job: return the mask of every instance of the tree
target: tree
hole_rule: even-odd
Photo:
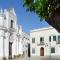
[[[52,26],[59,32],[60,32],[60,0],[24,0],[24,5],[27,9],[25,10],[30,11],[36,13],[39,17],[45,19],[46,22]]]

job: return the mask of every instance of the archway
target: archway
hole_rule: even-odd
[[[40,56],[44,56],[44,48],[42,46],[40,49]]]

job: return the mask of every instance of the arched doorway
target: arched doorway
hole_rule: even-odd
[[[44,48],[42,46],[40,49],[40,56],[44,56]]]

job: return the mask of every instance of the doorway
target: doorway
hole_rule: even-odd
[[[13,43],[9,42],[9,59],[12,59],[12,44]]]
[[[30,57],[30,44],[28,44],[28,57]]]
[[[42,46],[40,49],[40,56],[44,56],[44,48]]]

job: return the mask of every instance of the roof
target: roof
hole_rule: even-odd
[[[30,31],[30,32],[34,32],[46,30],[52,29],[54,28],[50,26],[48,27],[47,27],[36,29]]]

